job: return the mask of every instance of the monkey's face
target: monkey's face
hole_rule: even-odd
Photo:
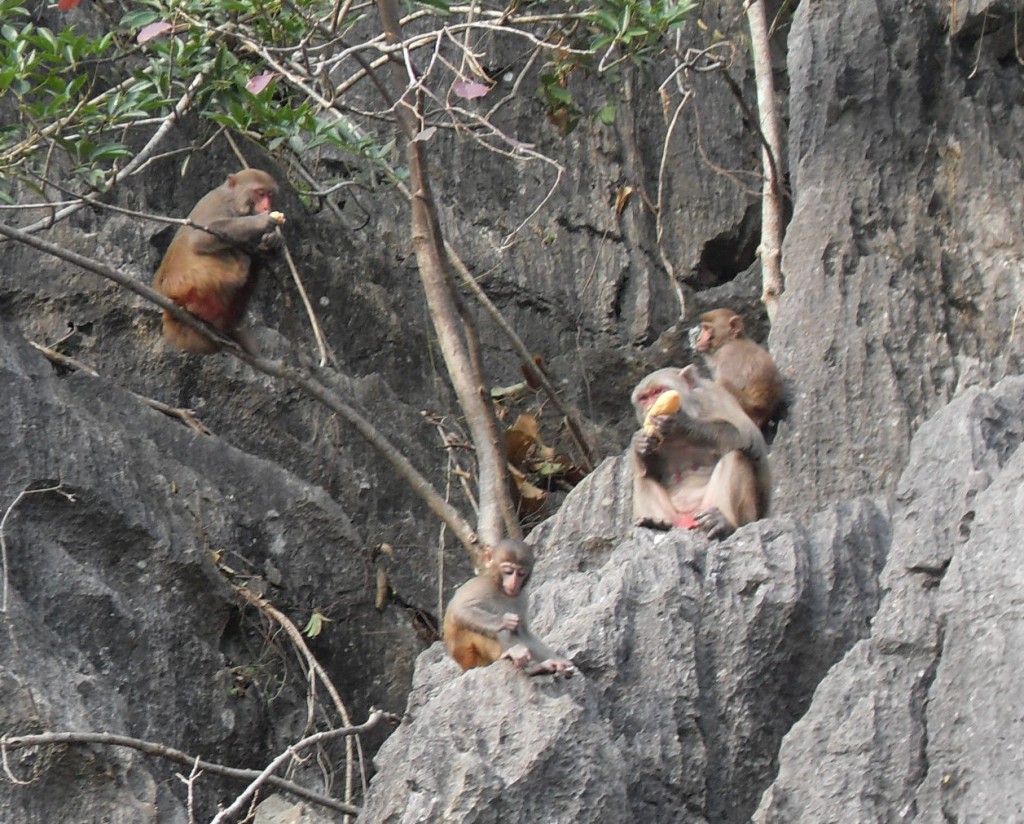
[[[270,212],[272,208],[273,192],[266,188],[258,185],[254,185],[249,188],[246,197],[246,203],[248,210],[247,214],[258,214]]]
[[[689,339],[691,347],[696,351],[702,353],[709,351],[712,345],[714,338],[714,329],[711,323],[705,322],[701,322],[699,325],[692,328],[689,333]]]
[[[510,597],[516,597],[524,586],[529,577],[531,571],[530,567],[514,563],[510,561],[504,561],[498,565],[499,579],[499,584],[504,594]]]
[[[646,415],[657,400],[663,393],[671,388],[667,383],[659,382],[653,382],[645,386],[642,384],[634,394],[634,403],[637,408],[638,413],[642,413],[642,417],[646,417]]]

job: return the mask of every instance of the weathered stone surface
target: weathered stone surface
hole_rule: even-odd
[[[255,768],[289,740],[290,728],[271,725],[261,692],[275,687],[272,661],[255,667],[253,652],[263,642],[240,616],[240,605],[214,560],[214,554],[251,584],[275,576],[286,589],[279,603],[298,612],[320,601],[321,586],[340,588],[366,579],[353,528],[343,510],[322,490],[267,462],[172,422],[106,381],[77,373],[63,378],[8,325],[0,329],[0,392],[7,410],[0,418],[0,495],[7,508],[23,490],[59,485],[60,491],[27,495],[10,511],[4,526],[3,586],[7,605],[0,624],[0,735],[23,734],[53,730],[119,733],[176,747],[212,760]],[[0,782],[0,820],[29,824],[85,820],[175,822],[168,764],[99,746],[16,752],[10,758],[14,775],[38,781],[25,787]],[[381,636],[347,639],[350,655],[369,659],[382,655]],[[293,683],[277,696],[284,707],[292,697]],[[339,673],[339,686],[354,695],[356,688]],[[82,793],[89,794],[88,814],[79,809]],[[219,795],[208,788],[203,810]],[[397,664],[403,648],[389,644]],[[405,660],[420,650],[413,640]]]
[[[910,435],[962,387],[1021,371],[1024,337],[1013,333],[1021,300],[1020,271],[1024,245],[1024,210],[1019,193],[1024,170],[1018,137],[1024,124],[1019,67],[991,42],[946,37],[950,3],[855,0],[842,3],[800,3],[789,39],[790,112],[789,157],[795,211],[783,247],[787,284],[769,341],[792,391],[789,415],[775,442],[779,511],[811,512],[843,495],[890,492],[907,459]],[[959,14],[969,5],[976,17],[1005,3],[955,4]],[[992,26],[1010,24],[1006,14],[993,13]]]
[[[451,807],[467,821],[529,794],[558,769],[557,803],[534,820],[745,821],[776,772],[777,742],[817,694],[815,707],[789,739],[762,815],[773,821],[1008,820],[1019,817],[1012,754],[1019,747],[1014,700],[1018,430],[1009,388],[969,396],[979,409],[921,433],[935,448],[909,450],[913,433],[952,398],[1022,369],[1024,100],[1015,24],[1021,0],[803,2],[778,20],[776,80],[786,118],[794,215],[784,248],[788,285],[768,342],[784,372],[792,402],[773,442],[777,516],[719,545],[631,530],[621,462],[606,463],[563,516],[532,536],[543,552],[534,597],[537,624],[584,669],[569,684],[525,683],[498,668],[457,678],[435,648],[424,657],[407,724],[395,735],[425,757],[405,765],[396,744],[385,751],[368,807],[398,815],[404,768],[423,786],[411,815]],[[0,507],[32,485],[60,482],[75,501],[47,492],[20,501],[5,524],[8,601],[0,639],[0,734],[67,728],[127,732],[244,766],[258,766],[296,736],[306,721],[301,676],[277,680],[283,671],[207,554],[217,550],[237,572],[276,584],[274,602],[300,623],[319,607],[334,620],[313,646],[360,720],[372,705],[400,708],[424,643],[414,629],[438,610],[437,524],[363,442],[325,410],[225,357],[194,359],[163,348],[153,308],[94,276],[6,242],[0,254]],[[752,313],[759,288],[751,256],[756,233],[757,136],[717,74],[696,74],[665,163],[665,252],[679,276],[693,275],[684,321],[653,239],[665,122],[654,90],[639,73],[609,92],[623,99],[614,126],[554,130],[534,97],[500,112],[501,128],[564,161],[563,184],[508,248],[501,242],[547,194],[554,167],[508,162],[441,131],[429,145],[443,223],[454,246],[567,394],[581,406],[606,455],[617,453],[634,427],[626,393],[648,368],[689,358],[684,330],[697,312],[721,303]],[[325,379],[374,417],[432,479],[444,483],[445,454],[419,411],[455,412],[434,354],[401,197],[383,186],[342,203],[342,223],[308,212],[285,186],[290,244],[340,366]],[[93,747],[11,756],[14,773],[38,780],[26,788],[0,783],[0,821],[186,821],[174,768],[124,751]],[[149,280],[167,231],[125,216],[87,208],[46,233],[48,238]],[[108,195],[125,207],[179,216],[238,160],[218,143],[180,174],[175,158]],[[251,313],[258,343],[272,356],[311,351],[308,323],[282,267],[260,285]],[[448,691],[467,701],[480,690],[499,693],[491,723],[529,748],[479,788],[464,715]],[[843,666],[817,684],[867,627],[879,595],[874,575],[886,544],[887,506],[858,496],[899,494],[896,555],[882,582],[891,595]],[[99,381],[54,369],[23,342],[61,340],[72,323],[77,332],[61,346],[107,376]],[[137,403],[121,387],[194,409],[217,435],[204,439]],[[495,385],[521,380],[509,348],[484,320],[485,353]],[[739,2],[702,5],[709,33],[743,34]],[[563,769],[557,736],[517,720],[538,717],[532,699],[555,714],[571,763]],[[445,592],[469,574],[463,552],[443,552]],[[210,807],[238,788],[204,777],[202,803]],[[610,94],[575,73],[572,91],[583,98]],[[463,753],[462,785],[446,775],[452,748]],[[752,102],[742,48],[731,72]],[[391,597],[376,610],[377,574],[384,574]],[[432,745],[420,719],[429,719],[447,748]],[[620,216],[615,197],[630,187],[634,194]],[[589,746],[601,759],[578,765]]]
[[[783,741],[778,777],[763,798],[756,820],[765,824],[902,821],[1015,821],[1024,809],[1024,787],[1019,780],[1021,640],[1024,620],[1017,605],[1023,584],[1019,561],[1019,530],[1024,484],[1024,378],[1006,379],[990,391],[970,389],[919,430],[901,486],[894,518],[893,544],[883,577],[887,589],[870,634],[823,680],[810,709]]]
[[[406,721],[380,751],[363,821],[502,821],[522,804],[545,803],[517,821],[740,821],[752,811],[760,791],[772,777],[778,741],[807,704],[818,679],[866,631],[879,594],[877,578],[889,540],[886,514],[867,499],[852,500],[804,524],[783,518],[747,525],[726,543],[711,543],[683,531],[662,533],[629,526],[628,465],[620,459],[607,462],[568,498],[558,516],[534,533],[540,555],[532,597],[535,624],[551,645],[572,657],[581,673],[567,683],[525,678],[504,664],[460,675],[438,644],[420,658]],[[557,771],[535,754],[557,750]]]

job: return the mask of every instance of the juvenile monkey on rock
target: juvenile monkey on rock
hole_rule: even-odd
[[[521,540],[503,539],[484,553],[484,568],[481,573],[460,587],[453,596],[446,611],[443,624],[444,641],[450,655],[463,670],[486,665],[500,659],[508,659],[530,676],[548,673],[570,677],[574,671],[573,665],[560,657],[533,635],[528,626],[525,587],[533,570],[534,558],[531,548]]]
[[[677,527],[697,528],[714,538],[726,537],[741,525],[758,519],[767,514],[771,491],[771,479],[767,456],[767,446],[760,430],[725,388],[701,376],[692,364],[683,369],[666,368],[655,371],[641,380],[633,391],[632,400],[641,428],[634,435],[629,453],[633,472],[633,521],[639,526],[661,529]]]
[[[261,170],[247,169],[228,176],[225,182],[205,195],[188,215],[191,225],[181,226],[176,233],[155,276],[153,288],[185,309],[217,328],[251,354],[256,354],[255,345],[240,324],[256,284],[256,264],[281,246],[281,238],[275,229],[286,221],[282,212],[272,211],[272,201],[279,187],[272,176]],[[212,339],[165,312],[163,318],[164,337],[175,346],[197,354],[212,354],[221,348]]]
[[[763,428],[778,408],[783,392],[781,376],[770,354],[755,342],[745,337],[743,318],[728,309],[720,308],[704,313],[700,318],[699,325],[690,331],[690,343],[696,351],[703,354],[714,381],[724,387],[735,396],[743,409],[759,428]]]

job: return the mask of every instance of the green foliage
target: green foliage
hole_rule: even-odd
[[[683,24],[698,3],[687,0],[598,0],[594,6],[580,11],[581,20],[587,24],[579,29],[571,43],[573,51],[563,53],[550,63],[542,76],[540,93],[548,108],[550,117],[566,131],[571,131],[583,113],[569,90],[569,77],[578,70],[588,75],[596,74],[603,79],[615,83],[619,78],[619,68],[624,62],[643,68],[667,49],[666,35]],[[614,103],[606,103],[592,114],[603,125],[612,125],[615,117]]]
[[[278,78],[254,95],[247,87],[255,76],[272,71],[258,55],[252,44],[286,49],[310,34],[311,11],[321,15],[330,5],[314,0],[288,4],[275,0],[142,0],[103,32],[83,32],[74,24],[57,31],[35,23],[24,0],[0,0],[0,95],[13,102],[0,123],[0,178],[35,179],[53,163],[56,149],[68,174],[98,186],[115,163],[133,155],[128,146],[138,147],[201,75],[202,80],[192,91],[192,106],[211,127],[226,127],[249,136],[275,152],[299,152],[328,144],[366,159],[368,167],[381,164],[381,147],[372,136],[355,134],[339,117],[325,117],[316,103]],[[144,35],[145,27],[158,23],[158,34]],[[95,0],[93,8],[104,7],[103,0]]]
[[[29,0],[0,0],[0,147],[0,180],[29,182],[47,178],[75,179],[102,190],[112,173],[145,144],[187,94],[203,141],[220,128],[244,135],[274,153],[304,155],[319,149],[345,158],[344,174],[396,180],[404,175],[393,163],[393,126],[384,120],[351,117],[332,86],[336,77],[349,78],[362,70],[355,61],[333,65],[333,74],[317,69],[351,44],[339,38],[351,32],[353,43],[364,43],[377,32],[366,25],[355,35],[358,16],[339,22],[334,19],[335,7],[329,0],[142,0],[127,5],[117,0],[92,0],[87,26],[81,14],[65,14],[50,6],[44,16],[30,14]],[[664,50],[671,30],[680,25],[695,4],[688,0],[573,0],[554,9],[557,31],[545,40],[551,58],[540,75],[539,90],[553,124],[569,132],[584,115],[607,125],[615,121],[615,101],[603,101],[594,111],[585,111],[572,91],[574,73],[613,80],[624,61],[643,66]],[[415,0],[420,19],[434,18],[439,29],[464,11],[444,0]],[[434,100],[443,100],[454,80],[472,80],[433,69]],[[502,13],[506,3],[486,0],[476,13]],[[542,15],[547,4],[523,2]],[[68,21],[64,28],[48,28],[43,22]],[[554,52],[551,45],[562,41],[568,48]],[[361,88],[377,94],[365,79]]]
[[[314,609],[307,623],[303,629],[303,634],[310,638],[316,638],[323,631],[325,623],[329,623],[332,619],[328,618],[318,609]]]
[[[686,0],[675,2],[636,0],[600,0],[598,4],[585,15],[593,27],[594,37],[590,46],[596,52],[616,47],[621,53],[623,58],[642,63],[660,52],[662,39],[665,34],[682,23],[697,4]]]

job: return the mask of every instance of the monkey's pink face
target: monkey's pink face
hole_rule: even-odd
[[[253,209],[253,213],[257,214],[269,212],[272,208],[272,192],[266,189],[257,186],[252,192]]]
[[[652,385],[647,387],[640,393],[636,397],[636,401],[645,413],[648,412],[660,395],[667,391],[670,387],[659,385]]]
[[[509,562],[505,562],[500,565],[500,571],[501,579],[500,584],[503,592],[510,597],[516,597],[524,585],[530,574],[530,570],[524,567]]]
[[[710,323],[702,322],[697,329],[696,341],[692,344],[695,350],[702,353],[708,351],[712,343],[714,332],[713,326]]]

